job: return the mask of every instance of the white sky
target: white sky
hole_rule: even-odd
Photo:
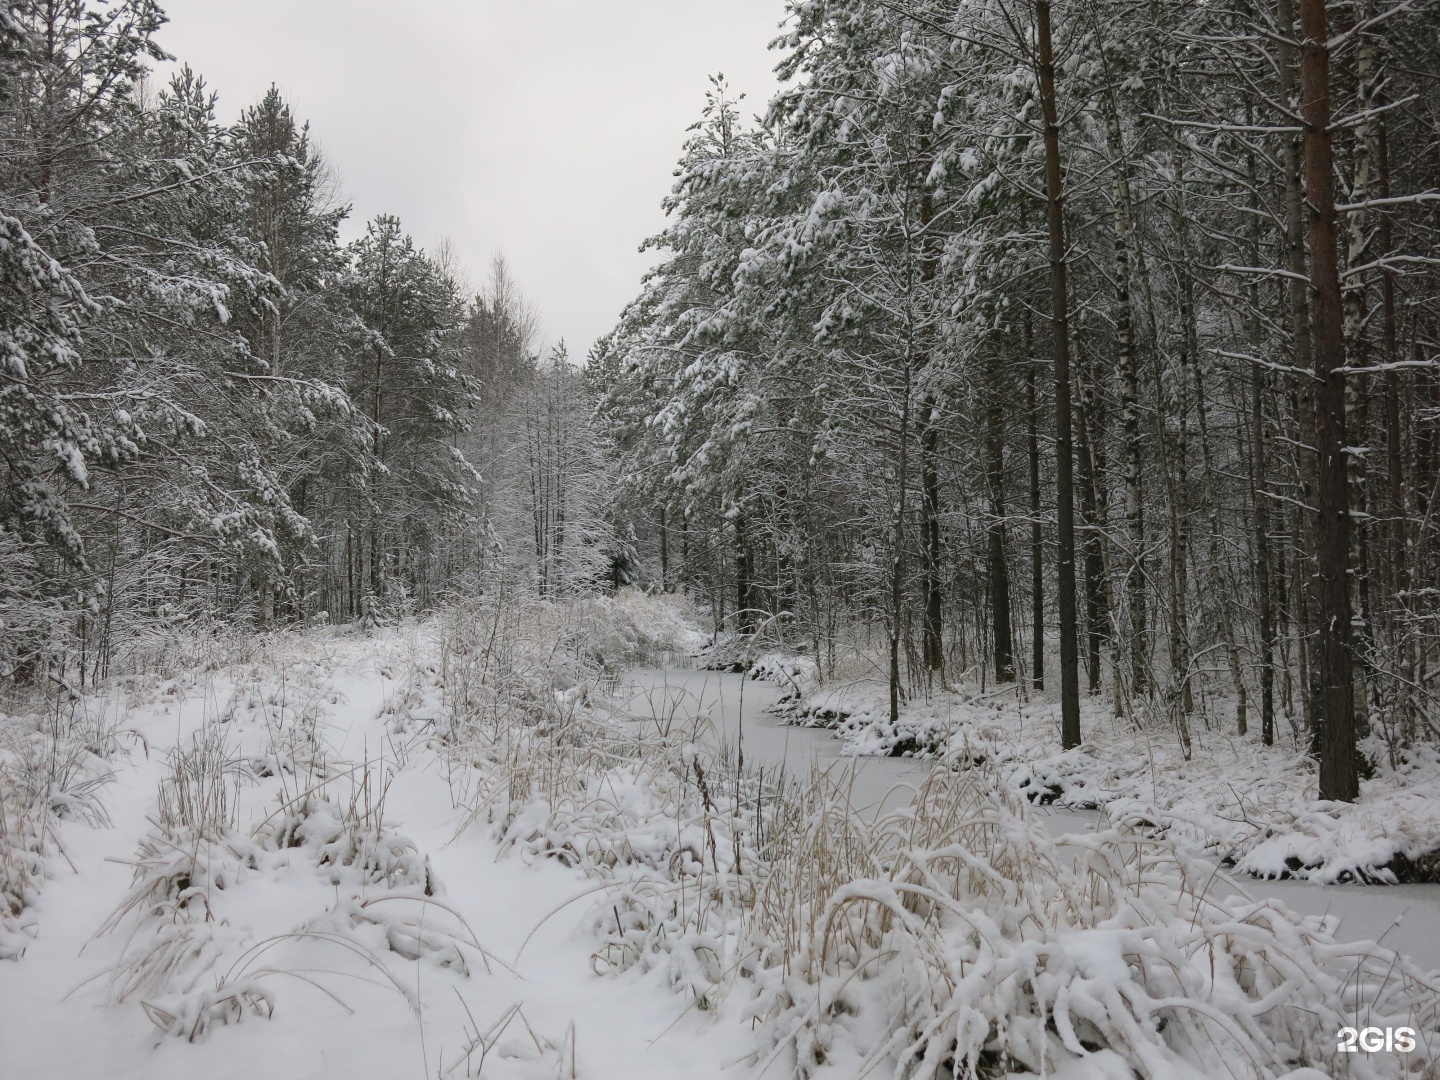
[[[734,91],[747,93],[742,112],[761,112],[775,85],[772,69],[779,56],[767,49],[784,14],[780,0],[164,0],[171,21],[158,35],[161,46],[197,70],[220,96],[221,119],[229,122],[274,82],[294,107],[341,176],[343,196],[354,205],[347,238],[378,212],[395,213],[422,247],[448,237],[476,280],[483,280],[493,254],[503,251],[523,289],[540,311],[548,337],[564,337],[572,357],[581,359],[593,340],[612,326],[653,257],[637,254],[638,243],[664,226],[660,200],[668,192],[687,126],[699,116],[709,75],[723,70]]]

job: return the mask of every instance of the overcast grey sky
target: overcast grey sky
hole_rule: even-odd
[[[746,92],[746,113],[761,111],[775,84],[772,70],[778,55],[767,50],[783,15],[783,0],[160,0],[171,18],[158,39],[165,49],[200,72],[220,95],[221,118],[230,121],[274,82],[305,120],[342,179],[344,196],[354,205],[351,231],[379,212],[395,213],[422,247],[448,237],[477,280],[500,250],[541,313],[548,337],[564,337],[574,357],[611,326],[652,258],[636,253],[641,240],[664,227],[659,202],[669,189],[686,127],[699,116],[709,75],[722,70],[736,92]]]

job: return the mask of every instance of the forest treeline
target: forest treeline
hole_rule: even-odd
[[[344,244],[336,176],[282,96],[273,89],[228,126],[217,121],[216,97],[188,67],[160,86],[162,10],[150,0],[25,0],[0,7],[0,559],[0,685],[37,680],[81,687],[107,676],[117,652],[178,627],[240,621],[260,627],[312,620],[375,620],[435,604],[446,590],[496,572],[549,593],[626,575],[626,545],[604,515],[608,457],[589,423],[591,394],[561,346],[540,357],[538,319],[501,261],[475,290],[448,250],[421,251],[393,216],[378,216]]]
[[[948,682],[1014,682],[1059,693],[1066,746],[1079,742],[1082,690],[1137,724],[1172,724],[1188,753],[1198,699],[1222,697],[1231,731],[1312,748],[1324,797],[1354,799],[1367,753],[1396,755],[1437,736],[1440,423],[1440,10],[1423,0],[1274,0],[1201,4],[1157,0],[791,0],[779,41],[781,90],[752,122],[718,78],[676,173],[668,228],[651,242],[661,261],[594,360],[635,502],[652,507],[654,541],[670,582],[708,592],[724,625],[755,630],[779,614],[825,666],[839,642],[874,627],[894,715],[908,698]]]
[[[1306,745],[1319,757],[1322,794],[1352,799],[1367,756],[1437,740],[1440,446],[1440,90],[1440,14],[1429,0],[1274,0],[1265,4],[1019,0],[791,0],[779,42],[781,90],[753,120],[718,79],[682,157],[645,287],[582,370],[558,347],[541,356],[538,319],[501,263],[474,289],[448,250],[422,251],[395,218],[381,215],[341,242],[348,209],[307,128],[277,91],[221,124],[213,92],[187,67],[158,86],[163,12],[150,0],[25,0],[0,7],[0,679],[94,683],[135,640],[205,621],[375,620],[433,605],[460,583],[516,582],[543,596],[639,580],[708,597],[717,627],[785,635],[829,668],[838,652],[871,649],[890,686],[890,710],[946,684],[1041,686],[1061,699],[1064,743],[1079,742],[1081,697],[1093,694],[1127,722],[1172,725],[1183,745],[1217,699],[1237,734]]]

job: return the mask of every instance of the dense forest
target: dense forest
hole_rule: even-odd
[[[338,238],[349,208],[338,197],[338,179],[285,99],[273,89],[228,127],[217,121],[216,95],[187,67],[161,86],[153,71],[167,57],[154,38],[165,18],[153,0],[38,0],[0,8],[0,123],[4,242],[0,247],[0,324],[5,362],[0,380],[0,678],[98,686],[117,652],[180,627],[237,620],[261,628],[323,619],[376,621],[426,608],[468,582],[535,582],[543,593],[628,577],[624,545],[603,515],[605,457],[589,426],[590,395],[561,345],[542,352],[538,319],[500,258],[477,289],[447,249],[421,251],[394,216],[378,216],[348,245]]]
[[[1235,733],[1310,746],[1326,796],[1353,799],[1369,758],[1436,737],[1440,450],[1439,151],[1435,10],[1419,3],[1132,4],[793,2],[779,41],[781,90],[751,121],[719,76],[686,145],[644,290],[583,364],[541,342],[539,319],[500,259],[477,289],[446,247],[427,253],[383,214],[343,244],[339,180],[283,97],[273,90],[225,126],[206,82],[187,67],[157,86],[162,12],[152,1],[35,0],[6,7],[3,34],[0,453],[0,670],[9,682],[97,683],[126,646],[180,626],[382,620],[434,606],[457,589],[522,588],[543,598],[636,582],[706,599],[716,630],[781,637],[831,667],[838,650],[867,653],[886,674],[892,719],[908,701],[968,682],[1058,694],[1066,746],[1079,743],[1082,690],[1137,726],[1171,726],[1185,747],[1219,700]]]
[[[595,359],[627,480],[655,522],[647,537],[672,585],[705,592],[730,630],[767,628],[776,612],[824,665],[842,643],[869,642],[888,675],[891,713],[944,685],[1008,683],[1059,693],[1066,746],[1079,743],[1082,689],[1138,725],[1170,725],[1188,752],[1199,700],[1225,701],[1223,724],[1238,734],[1312,747],[1323,797],[1353,799],[1368,758],[1436,737],[1440,449],[1440,218],[1440,24],[1433,4],[1277,0],[1276,4],[1077,3],[796,1],[779,41],[781,89],[753,123],[718,78],[678,169],[657,267]]]

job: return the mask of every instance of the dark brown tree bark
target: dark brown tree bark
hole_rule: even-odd
[[[1062,727],[1062,745],[1067,749],[1080,745],[1078,634],[1076,598],[1071,380],[1070,372],[1068,299],[1063,208],[1063,188],[1049,0],[1036,0],[1037,38],[1037,70],[1044,125],[1045,182],[1051,288],[1051,313],[1055,387],[1057,532],[1057,603],[1059,620]]]
[[[1350,645],[1351,604],[1349,579],[1350,533],[1345,410],[1345,347],[1335,202],[1327,12],[1325,0],[1300,0],[1301,46],[1301,94],[1305,127],[1304,164],[1313,311],[1314,374],[1318,384],[1315,400],[1315,448],[1317,463],[1316,520],[1316,587],[1317,625],[1315,666],[1318,677],[1317,715],[1320,728],[1319,794],[1322,799],[1352,801],[1359,795]]]

